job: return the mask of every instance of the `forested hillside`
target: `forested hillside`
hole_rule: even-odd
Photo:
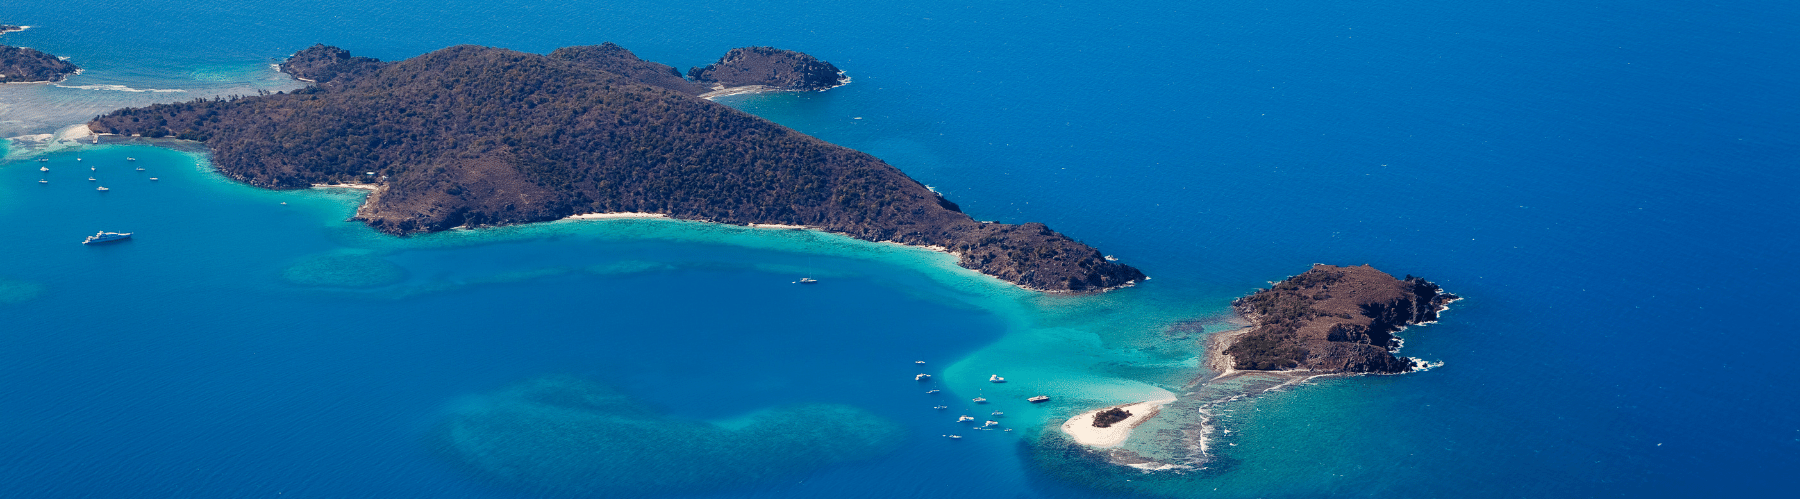
[[[381,231],[398,234],[552,220],[575,214],[599,212],[653,212],[678,218],[737,224],[757,223],[809,225],[867,240],[941,246],[961,255],[961,265],[1037,290],[1081,291],[1121,286],[1144,277],[1135,269],[1104,260],[1098,251],[1038,224],[982,224],[896,169],[867,154],[832,145],[759,118],[668,88],[600,69],[593,56],[623,61],[611,48],[565,49],[548,56],[475,46],[455,46],[392,64],[352,57],[333,47],[316,46],[296,55],[286,67],[323,84],[294,92],[223,100],[202,100],[120,110],[98,118],[89,125],[98,132],[204,140],[223,174],[254,185],[280,189],[304,188],[317,183],[370,183],[379,185],[356,216]]]

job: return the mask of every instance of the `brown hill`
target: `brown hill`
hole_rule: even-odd
[[[1459,298],[1422,279],[1410,275],[1400,280],[1367,265],[1342,267],[1320,264],[1305,272],[1235,301],[1234,309],[1252,323],[1251,329],[1236,335],[1221,352],[1229,357],[1234,370],[1306,370],[1325,373],[1397,373],[1412,370],[1411,360],[1391,354],[1399,345],[1393,334],[1407,326],[1436,320],[1439,309]]]

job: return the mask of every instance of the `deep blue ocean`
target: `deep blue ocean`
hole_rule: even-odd
[[[1540,497],[1782,495],[1800,484],[1800,337],[1780,314],[1800,298],[1787,280],[1800,243],[1800,3],[1772,1],[1248,2],[724,2],[286,1],[226,3],[99,0],[7,5],[0,23],[33,26],[0,39],[67,57],[86,71],[58,85],[0,85],[0,136],[14,137],[0,166],[0,497],[438,497]],[[840,66],[855,82],[828,92],[727,97],[720,102],[886,160],[986,220],[1043,222],[1152,275],[1144,285],[1096,296],[1039,296],[962,269],[943,254],[816,233],[653,220],[568,221],[395,239],[349,221],[360,190],[264,191],[212,174],[203,151],[41,139],[116,107],[300,87],[269,65],[316,42],[391,61],[461,43],[537,52],[609,41],[679,69],[710,63],[732,47],[766,45],[806,52]],[[1423,276],[1462,296],[1438,324],[1407,330],[1404,353],[1445,365],[1401,376],[1320,379],[1222,405],[1206,469],[1180,474],[1109,470],[1034,445],[1074,412],[1181,392],[1200,376],[1198,338],[1221,329],[1231,299],[1318,262]],[[954,416],[992,410],[1011,431],[975,431]],[[98,230],[135,231],[133,241],[91,248],[78,242]]]

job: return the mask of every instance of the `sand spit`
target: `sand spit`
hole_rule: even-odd
[[[1112,406],[1081,413],[1063,423],[1060,429],[1078,444],[1095,448],[1107,448],[1119,446],[1127,440],[1135,427],[1156,416],[1163,405],[1174,402],[1175,398],[1169,398]],[[1105,428],[1093,427],[1094,416],[1100,412],[1120,407],[1132,415],[1128,418]]]

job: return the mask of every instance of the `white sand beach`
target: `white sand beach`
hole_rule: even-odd
[[[1129,437],[1134,428],[1158,414],[1161,406],[1175,401],[1174,398],[1163,399],[1112,406],[1082,413],[1066,421],[1061,427],[1062,431],[1079,444],[1096,448],[1104,448],[1115,447],[1124,443]],[[1093,427],[1093,419],[1097,413],[1117,407],[1123,409],[1131,414],[1128,418],[1105,428]]]
[[[331,188],[354,189],[376,191],[380,189],[379,185],[369,184],[312,184],[311,188]]]
[[[615,213],[594,213],[573,215],[565,218],[562,220],[593,220],[616,219],[635,219],[658,218],[668,218],[666,214],[652,213],[630,212],[617,212]]]

